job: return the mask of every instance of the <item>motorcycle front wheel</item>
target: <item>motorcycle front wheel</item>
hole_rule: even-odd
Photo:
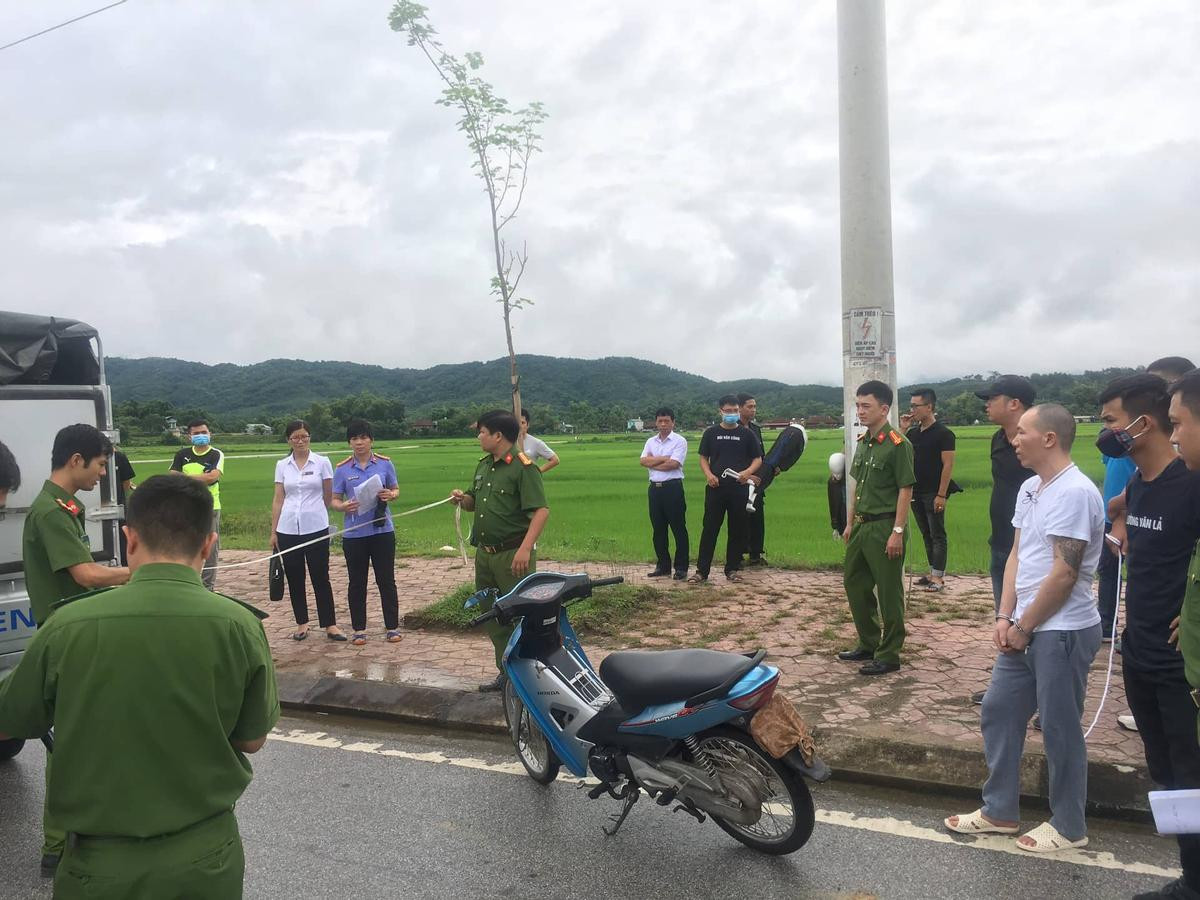
[[[698,735],[699,746],[719,773],[729,772],[749,784],[761,800],[762,816],[755,824],[747,825],[729,821],[712,814],[713,820],[726,832],[743,844],[765,854],[784,855],[799,849],[809,840],[815,823],[815,812],[811,794],[801,775],[763,751],[751,736],[734,728],[719,727]]]
[[[533,719],[516,692],[511,679],[506,679],[504,689],[504,703],[506,722],[519,759],[531,778],[542,784],[549,784],[557,778],[561,765],[537,723]]]

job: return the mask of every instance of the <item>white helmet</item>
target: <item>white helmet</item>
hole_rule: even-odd
[[[828,462],[830,471],[832,477],[839,480],[843,478],[845,474],[845,454],[841,452],[837,452],[830,455]]]

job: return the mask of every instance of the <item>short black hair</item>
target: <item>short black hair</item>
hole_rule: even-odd
[[[371,423],[361,418],[357,418],[349,421],[346,427],[346,438],[347,442],[357,437],[364,436],[372,440],[374,439],[373,429]]]
[[[1168,396],[1178,394],[1183,405],[1187,406],[1193,416],[1200,418],[1200,368],[1194,368],[1183,375],[1168,388]]]
[[[757,399],[753,394],[745,393],[737,393],[737,401],[739,406],[743,405],[751,400]]]
[[[1031,407],[1035,413],[1035,420],[1042,433],[1054,433],[1058,440],[1063,450],[1069,453],[1072,447],[1076,435],[1077,425],[1073,416],[1065,406],[1057,403],[1045,403]]]
[[[487,430],[492,433],[499,433],[511,443],[515,443],[519,435],[519,423],[517,419],[512,413],[501,410],[494,410],[483,413],[479,416],[476,423],[477,430]]]
[[[109,457],[113,450],[112,443],[105,435],[92,425],[80,423],[63,428],[56,434],[52,450],[51,462],[52,470],[57,470],[65,467],[72,457],[77,453],[83,458],[85,465],[89,465],[98,456]]]
[[[718,407],[722,408],[728,405],[740,406],[740,404],[737,395],[731,393],[729,394],[722,395],[718,401]]]
[[[873,396],[883,405],[891,406],[894,399],[894,394],[890,386],[883,382],[878,380],[869,380],[860,385],[856,391],[856,397]]]
[[[1115,399],[1120,399],[1124,410],[1132,419],[1145,416],[1155,419],[1162,430],[1169,434],[1171,430],[1168,413],[1170,401],[1166,383],[1160,376],[1142,373],[1116,378],[1099,395],[1099,404],[1103,405]]]
[[[19,489],[21,477],[19,467],[14,456],[4,443],[0,441],[0,491],[15,491]]]
[[[530,414],[526,408],[522,408],[520,412],[521,417],[523,417],[527,422],[531,421]]]
[[[212,529],[213,501],[209,488],[198,480],[175,473],[152,476],[139,483],[137,490],[131,493],[126,502],[126,523],[152,553],[176,559],[192,559],[199,553]]]
[[[655,418],[665,416],[675,420],[675,415],[673,411],[670,407],[662,406],[657,409],[655,413]]]
[[[1161,358],[1149,364],[1146,368],[1148,373],[1158,373],[1170,382],[1176,381],[1188,372],[1195,368],[1194,364],[1188,359],[1180,356],[1171,356]]]
[[[189,432],[194,428],[202,426],[207,428],[211,428],[207,420],[203,418],[196,418],[189,422],[186,427]]]
[[[910,397],[920,397],[924,403],[929,404],[931,408],[936,408],[937,399],[936,392],[931,388],[919,388],[910,392]]]
[[[295,419],[286,424],[285,431],[285,439],[290,437],[295,431],[302,430],[308,431],[311,437],[312,430],[304,419]]]

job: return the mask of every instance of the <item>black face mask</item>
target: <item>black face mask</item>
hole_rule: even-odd
[[[1131,450],[1135,441],[1144,431],[1135,436],[1126,428],[1105,428],[1100,431],[1095,443],[1098,450],[1104,455],[1114,459],[1126,457]],[[1140,416],[1129,424],[1132,425],[1141,420],[1145,416]]]

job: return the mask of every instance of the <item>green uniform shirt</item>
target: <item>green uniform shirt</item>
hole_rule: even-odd
[[[533,513],[538,509],[547,507],[541,473],[524,454],[510,452],[497,461],[491,454],[482,458],[477,465],[471,488],[465,492],[474,498],[475,509],[471,540],[472,546],[487,545],[495,546],[519,537],[527,531]]]
[[[1184,660],[1186,678],[1193,689],[1200,689],[1200,543],[1198,543],[1192,557],[1187,577],[1185,593],[1181,610],[1178,646]]]
[[[913,462],[913,447],[906,437],[894,429],[886,423],[874,437],[868,431],[860,438],[850,472],[855,481],[855,514],[874,515],[896,511],[899,491],[914,484],[916,480]]]
[[[32,504],[24,524],[22,543],[23,564],[26,586],[35,620],[39,626],[46,622],[54,604],[63,599],[83,593],[86,589],[74,581],[68,570],[72,566],[93,561],[89,539],[84,526],[84,505],[71,494],[48,479]]]
[[[47,808],[55,823],[68,832],[102,836],[149,837],[176,832],[232,808],[251,779],[250,763],[229,741],[260,739],[275,725],[280,713],[271,653],[258,615],[234,600],[207,592],[195,570],[176,564],[149,564],[138,568],[127,585],[66,600],[36,634],[11,677],[0,683],[0,732],[33,739],[55,726],[54,772],[48,787]]]

